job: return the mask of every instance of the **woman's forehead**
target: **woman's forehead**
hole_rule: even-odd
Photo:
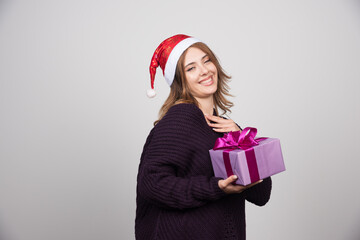
[[[201,61],[207,54],[203,51],[201,49],[194,47],[190,47],[186,52],[184,60],[184,65],[189,65],[187,64],[198,62],[196,61]]]

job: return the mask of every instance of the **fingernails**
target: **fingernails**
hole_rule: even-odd
[[[236,180],[238,177],[235,175],[233,175],[233,179]]]

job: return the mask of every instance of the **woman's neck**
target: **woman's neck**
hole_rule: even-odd
[[[199,104],[199,107],[202,111],[204,115],[213,115],[214,107],[213,96],[212,96],[208,98],[196,98]]]

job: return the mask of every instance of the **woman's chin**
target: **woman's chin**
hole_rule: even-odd
[[[198,94],[198,97],[201,98],[208,98],[212,96],[216,93],[216,90],[211,91],[203,92],[200,94]]]

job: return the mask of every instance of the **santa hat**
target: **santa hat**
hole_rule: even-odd
[[[183,34],[179,34],[171,37],[165,40],[159,45],[155,51],[151,60],[150,67],[151,88],[147,92],[148,97],[153,97],[157,94],[154,90],[154,83],[156,70],[159,65],[163,71],[163,74],[170,87],[174,79],[177,63],[179,59],[183,52],[193,44],[200,41],[192,37]]]

